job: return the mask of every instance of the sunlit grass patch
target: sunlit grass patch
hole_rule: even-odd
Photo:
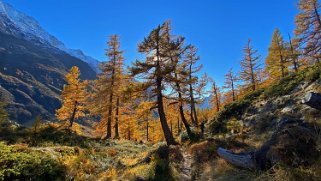
[[[138,166],[131,168],[128,169],[124,171],[123,176],[124,179],[133,180],[138,177],[146,179],[153,178],[155,174],[155,164],[154,162],[150,162],[152,163],[139,165]]]

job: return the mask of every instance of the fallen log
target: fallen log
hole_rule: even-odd
[[[239,154],[235,154],[228,150],[222,148],[218,148],[217,152],[219,156],[229,163],[235,166],[246,169],[255,170],[265,170],[270,168],[277,163],[281,163],[287,165],[291,167],[308,166],[314,163],[319,158],[320,154],[318,150],[316,145],[315,134],[315,129],[310,125],[301,120],[284,119],[280,121],[275,131],[270,138],[262,147],[255,151],[251,153]]]
[[[244,168],[252,170],[255,169],[255,163],[253,159],[253,155],[252,157],[251,154],[235,154],[228,150],[222,148],[218,148],[217,152],[219,156],[225,160],[229,163],[238,167]]]
[[[321,110],[321,94],[319,93],[309,92],[311,93],[309,93],[303,98],[302,103],[307,105],[311,107],[316,109]]]

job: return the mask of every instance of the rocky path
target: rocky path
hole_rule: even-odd
[[[183,147],[182,149],[181,147],[181,152],[183,156],[183,162],[181,166],[181,168],[182,172],[180,177],[180,181],[193,181],[195,180],[193,175],[192,172],[192,157],[190,153],[186,150],[187,149]]]

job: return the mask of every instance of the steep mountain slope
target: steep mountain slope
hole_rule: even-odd
[[[11,30],[13,25],[18,31],[12,34],[19,37],[20,37],[29,41],[35,40],[42,44],[42,46],[51,46],[56,48],[67,53],[68,54],[86,62],[96,71],[99,63],[96,59],[86,55],[80,50],[76,50],[67,48],[61,41],[44,30],[35,19],[17,10],[10,5],[0,0],[0,16],[5,17],[5,20],[0,18],[2,25],[7,24],[11,21]]]
[[[10,102],[9,109],[13,119],[18,121],[20,123],[25,123],[33,119],[37,114],[41,114],[45,119],[52,119],[56,108],[60,107],[59,95],[64,83],[64,74],[74,65],[78,66],[81,71],[81,79],[95,79],[95,72],[84,62],[65,53],[56,51],[48,48],[45,49],[41,47],[22,39],[18,39],[12,36],[0,33],[0,86],[1,97]]]
[[[198,176],[196,180],[320,180],[320,170],[321,162],[318,154],[312,154],[316,149],[320,154],[321,142],[321,136],[320,131],[321,121],[321,111],[302,103],[302,99],[310,92],[321,93],[321,64],[317,64],[290,75],[278,82],[263,89],[258,90],[247,95],[239,100],[225,106],[209,124],[207,137],[206,141],[195,144],[191,147],[193,153],[195,173]],[[254,155],[252,158],[264,162],[264,159],[268,160],[267,164],[276,165],[270,170],[264,170],[260,173],[243,170],[228,164],[216,152],[218,146],[240,154],[241,156]],[[255,154],[263,150],[268,150],[267,154]],[[255,167],[260,169],[259,164],[255,164]]]
[[[320,92],[321,88],[320,78],[321,76],[321,64],[317,64],[307,68],[297,73],[294,73],[284,78],[280,81],[266,88],[258,90],[247,95],[243,98],[225,106],[223,110],[220,112],[212,123],[210,128],[211,132],[226,132],[229,126],[234,127],[229,124],[232,121],[238,121],[242,127],[254,129],[260,133],[265,133],[266,130],[272,131],[280,120],[285,117],[295,118],[307,121],[313,121],[316,116],[319,116],[318,111],[306,105],[301,103],[302,100],[307,93],[312,92]],[[223,130],[221,126],[225,127]],[[219,126],[220,123],[224,124]]]
[[[41,114],[44,119],[53,120],[55,111],[60,105],[59,95],[64,83],[64,76],[71,67],[75,65],[79,67],[81,71],[81,79],[94,79],[97,73],[85,62],[80,59],[73,56],[57,47],[63,45],[59,40],[48,34],[31,18],[15,11],[9,6],[0,1],[0,98],[9,102],[8,108],[12,119],[20,123],[28,125],[36,115]]]

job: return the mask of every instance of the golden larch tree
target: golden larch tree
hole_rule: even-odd
[[[288,57],[289,53],[287,47],[286,49],[285,43],[283,37],[280,32],[279,29],[275,29],[274,34],[273,32],[272,40],[270,46],[268,50],[268,55],[265,61],[266,68],[265,71],[268,72],[269,78],[274,80],[278,80],[286,76],[289,72],[288,67],[289,62]]]
[[[299,49],[299,40],[298,38],[294,38],[292,39],[290,34],[288,34],[289,40],[289,42],[287,42],[287,46],[289,50],[289,61],[292,62],[293,71],[298,72],[299,69],[301,65],[301,61],[300,61],[299,57],[301,54],[300,50]]]
[[[231,93],[232,101],[236,101],[237,97],[236,92],[236,81],[237,79],[233,72],[232,67],[225,76],[225,80],[223,88],[228,90]]]
[[[321,30],[320,7],[320,3],[316,0],[300,0],[298,4],[299,12],[299,13],[296,17],[295,23],[296,23],[295,35],[299,38],[300,42],[304,47],[304,54],[317,59],[317,61],[320,61],[321,51]]]
[[[115,125],[114,123],[115,133],[115,138],[119,138],[119,132],[118,128],[119,120],[119,111],[121,95],[121,90],[123,82],[124,77],[123,70],[123,62],[124,60],[123,55],[123,51],[120,50],[120,46],[119,37],[116,35],[111,35],[109,41],[107,42],[108,46],[106,50],[106,56],[108,57],[108,61],[101,63],[100,68],[101,72],[98,76],[98,80],[95,81],[93,87],[92,109],[93,114],[100,115],[102,119],[100,120],[106,124],[106,138],[108,139],[112,137],[112,120],[115,119]]]
[[[187,65],[188,81],[189,92],[190,106],[190,115],[192,123],[196,126],[198,125],[198,119],[196,110],[197,98],[195,97],[197,94],[198,93],[196,89],[200,88],[202,86],[200,85],[199,84],[199,79],[197,75],[194,74],[196,74],[201,70],[202,66],[203,65],[196,65],[200,58],[197,54],[197,50],[198,51],[196,47],[191,45],[187,47],[184,57],[185,57],[185,62],[183,62]]]
[[[139,52],[145,54],[146,56],[145,60],[141,61],[137,60],[130,69],[133,76],[137,76],[140,75],[140,80],[145,80],[144,85],[145,90],[150,89],[156,99],[155,103],[153,107],[157,108],[158,112],[159,118],[166,141],[168,145],[177,144],[172,134],[168,125],[164,107],[164,96],[165,84],[168,80],[170,73],[174,71],[175,66],[176,65],[169,61],[168,60],[170,56],[171,49],[176,49],[175,46],[181,46],[174,41],[168,42],[169,31],[168,28],[168,22],[166,22],[162,25],[159,25],[158,27],[151,31],[149,35],[138,45]]]
[[[249,39],[243,49],[244,58],[242,59],[240,63],[241,65],[241,70],[239,79],[243,81],[246,84],[242,85],[246,88],[250,88],[249,87],[254,91],[256,90],[259,83],[260,63],[259,61],[261,56],[258,54],[258,50],[254,49],[254,48],[251,44],[251,40]]]
[[[184,38],[180,36],[179,37],[175,37],[174,41],[176,41],[176,45],[179,45],[171,48],[169,53],[170,57],[169,57],[172,64],[175,65],[173,71],[170,75],[171,75],[170,79],[172,80],[171,87],[173,88],[175,96],[171,96],[171,100],[175,100],[170,104],[177,104],[176,108],[179,113],[180,119],[183,123],[186,129],[188,135],[191,140],[195,137],[186,118],[185,114],[184,107],[189,101],[190,94],[191,88],[190,73],[191,71],[189,61],[185,61],[181,58],[185,52],[189,47],[184,47]],[[177,115],[172,115],[170,121],[170,128],[173,135],[173,127],[174,121],[173,119],[177,120]],[[168,40],[169,45],[173,39],[171,34],[169,34]],[[176,109],[168,109],[168,113]],[[193,108],[193,106],[190,107]],[[179,127],[176,128],[179,129]],[[196,119],[197,121],[197,116]]]
[[[61,94],[63,103],[61,108],[57,110],[56,115],[59,120],[67,120],[69,121],[69,125],[70,129],[72,127],[75,120],[84,116],[85,116],[86,107],[85,109],[85,107],[87,94],[85,82],[82,82],[79,78],[80,74],[80,70],[77,66],[73,66],[70,71],[70,72],[66,74],[65,78],[67,83],[63,88],[62,95]]]
[[[210,101],[215,109],[217,111],[215,112],[219,112],[221,110],[222,102],[221,104],[222,95],[220,87],[218,86],[214,80],[211,80],[212,84],[212,88],[211,95],[212,99]]]

